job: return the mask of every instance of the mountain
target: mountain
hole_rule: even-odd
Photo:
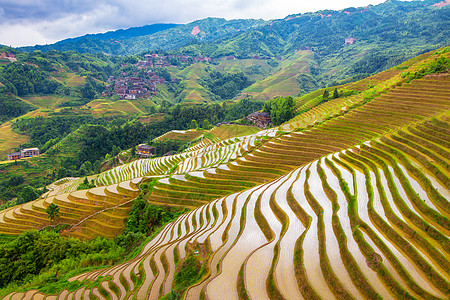
[[[89,35],[72,39],[68,39],[49,45],[39,45],[31,47],[21,47],[20,50],[27,51],[39,50],[44,51],[54,50],[65,51],[72,50],[83,53],[105,53],[115,55],[131,55],[149,51],[176,49],[191,43],[204,42],[214,42],[225,38],[229,38],[235,35],[266,23],[262,20],[245,19],[228,21],[221,18],[207,18],[182,25],[170,24],[156,24],[114,31],[103,34]]]
[[[183,25],[165,24],[158,24],[101,34],[66,40],[50,45],[20,48],[27,51],[40,50],[73,50],[94,53],[103,52],[115,55],[127,55],[158,50],[168,51],[183,47],[180,52],[190,52],[195,51],[202,55],[214,57],[233,55],[239,58],[248,58],[253,56],[270,57],[287,55],[305,47],[311,48],[320,57],[326,57],[343,49],[356,47],[360,50],[373,52],[376,44],[379,51],[385,46],[391,47],[395,45],[419,47],[424,51],[441,46],[448,42],[449,31],[448,26],[448,6],[440,7],[435,5],[438,0],[412,1],[402,1],[390,0],[378,5],[358,8],[353,7],[338,11],[327,10],[310,13],[290,15],[283,19],[267,21],[259,20],[229,20],[214,18],[207,18]],[[345,39],[355,45],[344,45]],[[177,26],[163,31],[164,26]]]
[[[218,66],[220,70],[228,69],[232,72],[246,71],[247,75],[257,79],[255,85],[242,92],[239,97],[250,95],[264,99],[291,94],[303,94],[317,88],[335,85],[357,80],[389,68],[417,55],[449,44],[450,29],[449,14],[450,6],[436,5],[439,0],[411,1],[399,1],[391,0],[378,5],[356,8],[352,7],[338,11],[328,10],[302,14],[293,14],[281,19],[267,21],[261,20],[229,20],[214,18],[208,18],[156,32],[152,34],[144,34],[143,30],[133,28],[102,35],[94,35],[72,40],[67,40],[51,45],[20,48],[27,51],[40,50],[72,50],[91,53],[105,53],[115,55],[131,55],[154,52],[176,55],[207,56],[218,62],[228,57],[237,59],[233,69]],[[199,103],[210,100],[207,91],[203,90],[201,81],[188,83],[191,87],[196,86],[194,94],[189,90],[182,95],[191,95],[186,99]],[[253,59],[256,64],[251,71],[248,67],[248,59]],[[154,30],[161,29],[163,25],[159,24]],[[309,51],[307,55],[301,55],[302,51]],[[267,61],[266,65],[255,60]],[[163,26],[176,26],[168,24]]]

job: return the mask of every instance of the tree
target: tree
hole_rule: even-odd
[[[61,166],[58,170],[57,175],[57,179],[59,179],[63,178],[67,176],[67,172],[66,168],[62,167]]]
[[[190,124],[190,129],[196,129],[198,128],[198,124],[196,120],[194,119],[193,119]]]
[[[19,196],[20,200],[21,203],[25,203],[34,200],[39,197],[39,195],[35,188],[32,187],[28,185],[26,185],[22,190]]]
[[[93,171],[93,167],[91,162],[89,161],[85,161],[87,162],[83,163],[79,169],[79,172],[81,176],[86,175],[91,175]]]
[[[332,98],[334,99],[339,98],[339,93],[337,89],[338,88],[335,88],[333,94]]]
[[[101,169],[101,162],[100,160],[96,160],[93,166],[93,169],[94,173],[100,173]]]
[[[51,203],[46,209],[46,213],[47,213],[50,220],[55,220],[55,218],[59,216],[59,212],[60,208],[59,206],[53,203]]]
[[[323,100],[327,100],[329,96],[329,93],[326,89],[323,94]]]
[[[210,129],[211,125],[208,119],[204,119],[203,122],[203,129],[207,130]]]

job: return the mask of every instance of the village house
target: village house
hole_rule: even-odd
[[[25,158],[39,155],[39,149],[37,148],[26,148],[28,149],[23,149],[20,151],[21,155],[21,158]]]
[[[155,148],[145,144],[139,144],[137,148],[137,152],[140,156],[141,157],[150,157],[155,154]]]
[[[20,152],[15,152],[7,154],[7,160],[11,161],[12,160],[16,160],[21,159],[21,157]]]
[[[345,42],[344,45],[352,45],[356,40],[356,38],[345,38]]]
[[[254,112],[244,118],[248,121],[252,123],[253,123],[260,128],[267,128],[267,126],[271,123],[271,119],[269,114],[265,112]]]

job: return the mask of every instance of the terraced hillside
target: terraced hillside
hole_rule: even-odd
[[[86,190],[82,190],[59,194],[30,202],[0,211],[0,233],[5,234],[18,234],[27,230],[40,229],[60,223],[70,225],[68,229],[62,234],[82,238],[91,238],[97,236],[114,237],[123,230],[123,221],[127,216],[132,204],[132,202],[139,192],[138,185],[142,178],[135,178],[135,179],[122,182],[104,187],[99,187]],[[46,212],[46,208],[52,203],[58,205],[60,209],[60,216],[54,221],[50,221]]]
[[[164,228],[143,250],[135,259],[115,267],[78,276],[72,280],[108,278],[92,289],[84,288],[73,292],[63,291],[60,296],[68,299],[93,296],[119,298],[155,299],[171,292],[176,286],[177,271],[187,259],[199,260],[205,267],[199,282],[187,289],[184,299],[200,299],[202,294],[209,299],[250,297],[257,299],[280,298],[288,299],[333,298],[351,299],[374,298],[446,298],[450,293],[448,253],[449,210],[448,151],[450,118],[448,112],[435,118],[428,119],[357,147],[329,154],[304,165],[271,182],[215,200],[190,212]],[[5,298],[38,297],[36,290],[23,294],[11,294]]]
[[[0,212],[0,229],[11,234],[16,225],[31,228],[39,223],[34,217],[37,204],[66,198],[72,202],[65,212],[76,214],[77,220],[66,234],[88,238],[104,225],[112,235],[123,214],[109,212],[112,208],[124,212],[138,190],[136,186],[143,176],[153,180],[153,192],[147,197],[150,203],[191,207],[191,211],[169,224],[133,259],[116,266],[79,275],[70,280],[87,282],[83,287],[74,291],[68,289],[50,298],[75,299],[107,298],[114,299],[156,299],[164,296],[188,299],[250,299],[392,299],[447,299],[450,294],[449,229],[450,170],[450,74],[430,75],[410,81],[404,68],[404,75],[395,72],[376,84],[365,94],[349,98],[338,98],[319,105],[282,127],[290,132],[267,130],[243,137],[227,139],[217,143],[200,143],[177,155],[133,162],[102,173],[97,179],[98,188],[53,196]],[[5,299],[27,299],[48,297],[35,290],[24,293],[10,293]],[[102,194],[106,196],[101,208],[87,202],[97,199],[93,194]],[[93,214],[84,214],[89,208],[84,202],[99,210]],[[409,69],[415,77],[420,69],[413,63]],[[432,55],[424,59],[426,64],[436,58]],[[190,278],[187,284],[182,276]]]

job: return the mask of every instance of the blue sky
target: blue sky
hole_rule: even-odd
[[[79,36],[89,33],[95,33],[156,23],[186,23],[207,17],[222,17],[227,19],[250,18],[257,18],[270,19],[283,18],[290,14],[312,12],[324,9],[332,9],[337,10],[349,7],[362,7],[370,4],[375,5],[385,1],[381,0],[317,0],[219,0],[99,0],[0,0],[0,44],[9,45],[14,47],[21,46],[52,43],[66,38]]]

